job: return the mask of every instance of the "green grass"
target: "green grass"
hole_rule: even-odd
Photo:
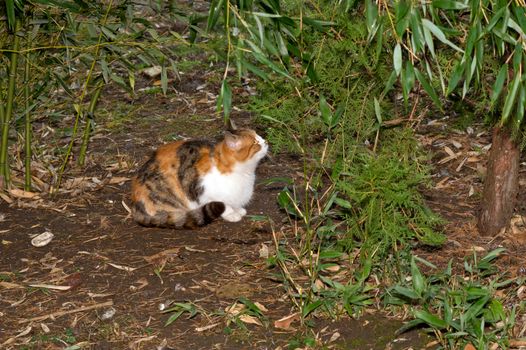
[[[301,223],[301,228],[275,242],[278,252],[268,260],[270,265],[280,267],[285,287],[305,320],[312,314],[325,314],[335,318],[341,314],[356,316],[365,308],[375,304],[375,292],[379,289],[387,292],[385,300],[395,300],[396,291],[407,292],[411,281],[421,280],[430,290],[419,289],[416,300],[397,299],[401,305],[414,305],[415,323],[426,324],[446,347],[472,342],[481,348],[493,342],[505,345],[509,324],[502,328],[481,333],[481,323],[485,316],[489,326],[505,319],[513,322],[501,308],[502,302],[494,296],[496,288],[486,285],[481,271],[474,272],[469,283],[460,276],[434,274],[427,278],[420,274],[410,251],[417,245],[440,247],[447,238],[440,232],[444,221],[427,207],[421,193],[429,183],[428,158],[417,142],[413,130],[402,126],[389,129],[383,127],[380,122],[409,115],[407,104],[396,110],[388,98],[382,98],[380,115],[375,111],[374,98],[379,99],[391,70],[391,62],[375,61],[374,46],[367,43],[365,23],[356,18],[340,17],[331,13],[328,19],[338,22],[334,32],[307,32],[302,36],[303,44],[315,58],[318,81],[303,78],[292,81],[277,77],[272,83],[262,82],[258,84],[258,95],[251,100],[250,107],[259,117],[258,121],[266,127],[266,136],[275,152],[290,152],[302,155],[304,159],[304,180],[296,183],[290,180],[278,197],[278,202],[289,215],[292,222]],[[468,328],[458,327],[454,322],[445,326],[430,316],[448,310],[457,318],[476,304],[483,304],[481,309],[473,310]],[[344,282],[327,273],[331,267],[346,271]],[[473,122],[470,113],[457,119],[458,126],[463,128]],[[381,277],[385,284],[377,285],[372,275]],[[293,341],[293,346],[304,346],[303,338]],[[502,282],[496,278],[493,287]],[[475,295],[478,291],[483,294],[483,298]]]
[[[463,271],[454,273],[452,260],[444,270],[437,272],[438,268],[426,261],[412,257],[410,264],[410,274],[399,282],[387,290],[384,299],[386,305],[411,305],[411,313],[414,319],[399,330],[402,332],[417,326],[424,327],[428,332],[436,335],[441,345],[447,349],[454,349],[463,348],[468,344],[474,345],[477,349],[494,348],[498,345],[499,350],[508,347],[508,336],[515,323],[516,307],[511,308],[505,307],[505,301],[496,296],[496,292],[511,287],[511,293],[516,293],[517,288],[524,282],[522,278],[507,279],[506,275],[499,273],[499,269],[493,263],[496,258],[503,253],[504,249],[500,248],[486,254],[481,258],[475,253],[464,261]],[[420,271],[417,262],[434,272],[427,276]]]

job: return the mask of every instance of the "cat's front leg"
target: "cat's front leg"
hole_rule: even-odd
[[[227,205],[225,208],[225,210],[222,215],[221,215],[224,220],[231,222],[237,222],[241,220],[246,214],[246,210],[243,208],[234,208]]]

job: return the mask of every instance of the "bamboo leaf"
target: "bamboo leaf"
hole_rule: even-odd
[[[378,12],[378,10],[376,6],[373,2],[372,0],[366,0],[365,3],[366,11],[365,9],[366,19],[366,24],[368,31],[368,41],[371,41],[376,35],[377,31],[379,27]]]
[[[433,7],[448,10],[460,10],[468,8],[467,4],[463,2],[456,1],[450,0],[433,0],[432,3]]]
[[[321,117],[323,121],[326,125],[330,127],[332,118],[332,112],[324,96],[320,94],[320,103],[319,101]]]
[[[411,29],[412,35],[411,39],[413,43],[414,49],[416,52],[420,52],[423,48],[425,44],[425,41],[423,33],[421,26],[421,19],[418,11],[414,10],[413,10],[411,15],[410,22]]]
[[[393,63],[396,74],[399,76],[402,69],[402,56],[401,47],[400,43],[397,43],[394,50],[393,55]]]
[[[443,320],[427,311],[423,310],[418,310],[414,312],[414,316],[419,319],[420,319],[429,325],[437,329],[444,329],[447,327],[447,323]]]
[[[521,75],[517,74],[516,75],[511,84],[511,87],[506,97],[502,113],[500,124],[503,125],[506,123],[514,106],[520,81],[521,81]]]
[[[469,308],[464,315],[464,320],[466,323],[471,321],[473,318],[477,317],[483,308],[491,298],[491,294],[486,296],[480,299],[472,305]]]
[[[397,79],[397,76],[395,71],[393,70],[391,73],[391,74],[387,81],[384,89],[381,94],[380,98],[383,98],[392,88]]]
[[[322,305],[322,300],[318,300],[316,301],[308,304],[303,307],[302,312],[302,316],[305,317],[307,316],[316,309]]]
[[[492,261],[506,251],[506,249],[504,248],[496,248],[483,257],[479,262],[480,263],[488,263]]]
[[[424,291],[425,287],[425,280],[419,269],[415,262],[414,257],[412,257],[411,260],[411,272],[413,288],[418,295],[421,296]]]
[[[504,83],[508,74],[508,64],[504,64],[500,69],[497,75],[495,82],[493,86],[491,95],[490,100],[490,108],[493,108],[495,104],[503,89]]]
[[[226,122],[229,118],[231,110],[231,90],[226,80],[223,80],[221,87],[219,96],[217,102],[217,107],[218,111],[222,106],[225,120]]]
[[[431,53],[431,54],[434,58],[436,57],[435,55],[434,42],[430,31],[427,27],[423,27],[424,36],[424,40]]]
[[[128,74],[129,82],[131,88],[134,93],[135,90],[135,76],[133,71],[132,70],[128,70]]]
[[[212,29],[216,24],[218,20],[220,13],[220,8],[223,6],[224,0],[218,0],[220,1],[213,0],[211,4],[210,5],[209,16],[208,14],[207,29],[208,31]]]
[[[398,286],[393,287],[393,290],[398,294],[407,298],[411,300],[416,300],[420,299],[420,296],[412,289],[406,287],[400,286],[396,285]]]
[[[328,27],[336,25],[336,23],[331,21],[316,20],[316,19],[311,18],[307,17],[303,17],[303,22],[308,25],[311,26],[320,31],[322,31],[326,28],[323,27]]]
[[[445,44],[460,52],[463,52],[463,50],[457,46],[447,39],[445,35],[441,29],[428,19],[423,19],[422,22],[423,26],[429,30],[436,38]]]
[[[161,68],[161,86],[163,93],[163,95],[166,95],[168,88],[168,84],[167,69],[165,65],[163,64]]]
[[[516,114],[515,119],[515,125],[518,129],[521,125],[524,117],[526,106],[526,87],[524,82],[523,82],[520,87],[518,103],[517,104]]]
[[[381,107],[377,98],[375,96],[374,99],[374,106],[376,118],[379,126],[382,124],[382,112]]]
[[[457,62],[449,80],[447,89],[446,94],[447,95],[451,94],[456,88],[458,84],[463,76],[464,72],[464,64],[461,62]]]
[[[395,7],[395,31],[399,38],[403,36],[408,26],[409,22],[409,17],[411,6],[411,1],[405,0],[399,0]]]
[[[417,78],[417,79],[421,84],[424,89],[428,94],[436,105],[438,107],[442,110],[442,107],[439,99],[438,96],[433,88],[429,83],[424,76],[419,70],[415,69],[415,74]]]
[[[424,320],[419,319],[415,319],[406,323],[396,331],[396,334],[400,334],[404,333],[409,330],[425,322],[422,321]]]
[[[15,26],[15,8],[14,1],[12,0],[6,0],[6,9],[8,24],[9,29],[14,30]]]
[[[495,12],[495,13],[488,24],[485,29],[489,33],[503,16],[506,10],[506,7],[502,7],[502,8]]]
[[[183,314],[184,310],[180,310],[171,315],[165,323],[165,326],[169,326],[171,324],[175,321]]]

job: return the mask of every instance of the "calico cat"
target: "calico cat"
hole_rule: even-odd
[[[264,139],[250,129],[230,130],[218,142],[196,139],[173,142],[159,147],[152,156],[139,170],[132,183],[132,214],[135,221],[145,226],[155,226],[193,229],[207,224],[220,216],[226,221],[239,222],[246,213],[245,207],[252,197],[255,179],[255,171],[259,161],[267,154],[268,146]]]

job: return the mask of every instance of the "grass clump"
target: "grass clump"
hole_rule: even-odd
[[[340,148],[349,138],[359,143],[374,136],[377,127],[374,112],[373,96],[379,95],[384,87],[383,83],[389,76],[388,68],[389,62],[373,62],[374,49],[367,44],[367,33],[364,21],[350,22],[343,15],[338,22],[338,34],[315,31],[307,31],[303,37],[303,46],[309,49],[317,77],[304,77],[293,82],[284,78],[278,78],[270,85],[266,82],[260,82],[258,89],[261,94],[252,100],[251,109],[261,116],[260,121],[269,126],[267,137],[278,151],[286,150],[297,152],[301,149],[297,144],[314,146],[313,153],[318,152],[320,143],[328,137],[335,143],[335,148]],[[332,112],[342,113],[336,125],[328,126],[324,121],[320,108],[324,100],[327,104],[327,108]],[[291,138],[291,134],[296,135],[296,139]],[[275,124],[277,119],[282,124]],[[343,133],[346,137],[342,138]]]
[[[389,76],[391,62],[376,61],[376,48],[368,43],[365,21],[359,19],[351,21],[344,15],[328,13],[328,19],[338,24],[329,32],[307,31],[302,38],[304,47],[309,47],[316,70],[316,80],[310,75],[294,82],[278,80],[272,84],[261,82],[258,87],[259,95],[251,100],[251,109],[260,115],[260,122],[267,126],[266,136],[275,152],[286,151],[302,154],[304,158],[304,183],[289,183],[278,198],[278,202],[294,219],[303,223],[303,228],[294,230],[294,238],[288,237],[276,242],[277,255],[271,262],[280,266],[284,274],[285,284],[304,318],[310,314],[322,310],[333,316],[343,313],[355,316],[364,308],[373,304],[381,286],[374,282],[379,275],[390,274],[397,275],[386,279],[396,281],[405,267],[409,249],[416,243],[435,246],[444,243],[445,238],[438,230],[443,221],[426,206],[420,191],[428,181],[427,160],[415,139],[412,129],[403,127],[386,129],[382,121],[402,117],[396,113],[392,102],[386,97],[375,103],[375,97],[381,95]],[[396,268],[385,266],[386,258],[400,265]],[[343,272],[332,275],[338,271],[351,271],[342,278]],[[298,274],[305,274],[308,278],[298,278]]]
[[[436,232],[436,228],[444,222],[426,206],[421,195],[418,191],[420,184],[426,180],[426,174],[417,170],[414,163],[405,164],[391,155],[384,152],[378,155],[360,154],[349,168],[347,174],[342,176],[336,186],[342,198],[336,202],[349,210],[345,217],[350,224],[349,235],[362,242],[364,248],[370,251],[376,251],[382,258],[391,250],[398,251],[400,246],[408,245],[409,240],[415,238],[427,245],[441,245],[445,240],[444,236]]]
[[[488,253],[483,258],[478,258],[476,253],[464,261],[464,271],[459,273],[453,273],[452,260],[443,271],[435,272],[426,277],[417,266],[417,261],[436,271],[437,267],[427,261],[413,257],[410,263],[410,275],[389,289],[385,295],[384,302],[388,305],[412,305],[411,312],[414,319],[402,327],[398,332],[403,332],[417,326],[424,327],[429,333],[434,333],[442,346],[448,349],[454,349],[465,348],[469,343],[478,349],[493,348],[505,348],[509,347],[507,335],[514,325],[516,312],[515,307],[511,309],[504,307],[505,301],[501,300],[495,296],[497,291],[510,286],[514,283],[519,286],[524,282],[519,279],[504,279],[505,276],[497,274],[498,268],[492,263],[505,249],[499,248]]]

